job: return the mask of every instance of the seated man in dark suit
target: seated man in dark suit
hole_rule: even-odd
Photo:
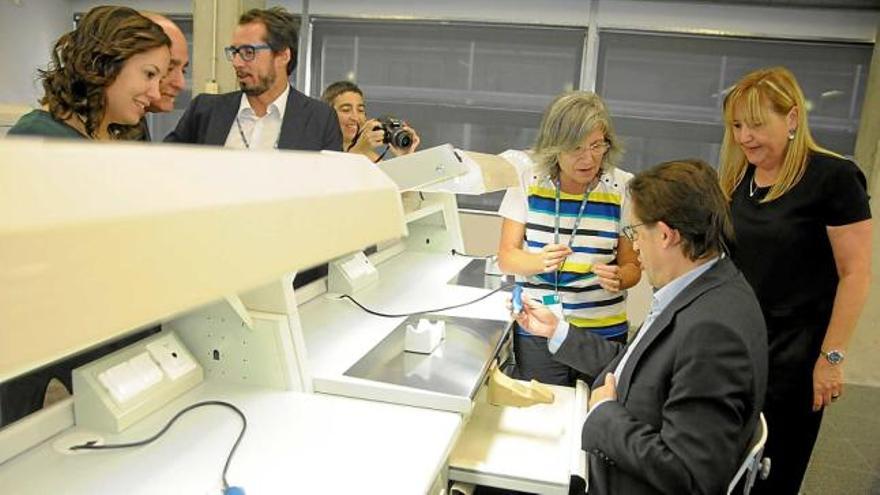
[[[767,376],[767,349],[765,323],[751,287],[724,252],[724,239],[733,236],[728,207],[713,169],[699,160],[667,162],[637,175],[628,185],[632,203],[623,232],[630,238],[655,292],[650,312],[638,333],[627,346],[581,332],[568,332],[567,324],[541,304],[527,300],[516,321],[531,333],[548,338],[548,346],[555,359],[598,379],[591,393],[589,411],[582,430],[582,447],[589,455],[589,494],[724,494],[744,454],[763,407]]]
[[[293,16],[280,7],[265,9],[253,9],[243,14],[233,34],[232,43],[225,51],[235,70],[241,91],[218,95],[202,94],[193,100],[175,129],[165,138],[165,142],[208,144],[251,149],[342,150],[342,138],[335,112],[325,103],[307,96],[290,86],[288,78],[296,67],[298,38]]]

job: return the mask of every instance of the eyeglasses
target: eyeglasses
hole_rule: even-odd
[[[233,61],[236,54],[240,56],[243,61],[251,61],[255,58],[257,51],[261,50],[272,49],[268,44],[253,45],[245,44],[238,46],[227,46],[224,50],[227,61]]]
[[[622,227],[621,231],[626,238],[631,242],[636,242],[638,239],[638,234],[635,227],[637,227],[650,224],[655,222],[642,222],[642,223],[627,225]]]
[[[579,146],[569,152],[572,154],[576,154],[580,155],[586,150],[588,150],[592,156],[597,157],[597,158],[603,156],[610,148],[611,144],[608,140],[604,140],[589,144],[586,148]]]

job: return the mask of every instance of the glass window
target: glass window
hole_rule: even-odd
[[[725,91],[746,73],[757,68],[784,65],[794,72],[808,99],[810,127],[820,145],[845,154],[853,154],[872,49],[870,45],[835,43],[823,43],[609,31],[601,31],[596,88],[609,104],[619,134],[624,138],[627,149],[623,168],[635,172],[665,160],[686,157],[698,157],[717,165],[723,131],[720,108]]]
[[[572,28],[460,23],[364,21],[315,18],[314,23],[311,93],[318,97],[326,86],[338,80],[355,81],[365,93],[368,117],[390,114],[406,120],[419,132],[423,148],[446,143],[465,149],[489,153],[499,153],[507,149],[523,149],[532,146],[544,107],[559,93],[579,87],[585,28]],[[495,210],[500,202],[500,194],[458,197],[460,207]]]

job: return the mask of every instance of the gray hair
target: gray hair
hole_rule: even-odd
[[[616,134],[604,101],[593,92],[574,91],[564,93],[556,97],[545,112],[540,125],[537,138],[533,150],[533,155],[538,172],[557,178],[559,173],[558,157],[560,153],[573,150],[581,145],[586,136],[597,129],[601,129],[610,146],[603,158],[602,169],[607,170],[618,166],[623,153],[623,148]]]

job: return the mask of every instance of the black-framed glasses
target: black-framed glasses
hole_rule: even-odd
[[[621,231],[626,238],[631,242],[636,242],[638,239],[638,234],[635,229],[640,226],[647,225],[655,222],[644,222],[640,223],[623,226],[621,229]]]
[[[257,51],[261,50],[272,49],[268,44],[251,45],[245,44],[238,46],[227,46],[224,50],[227,61],[233,61],[236,54],[240,56],[243,61],[251,61],[255,58]]]

